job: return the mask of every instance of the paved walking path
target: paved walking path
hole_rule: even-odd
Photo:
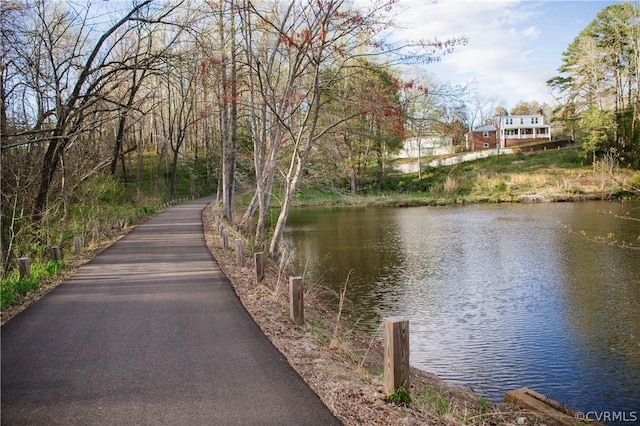
[[[74,275],[29,308],[5,324],[1,330],[1,425],[323,425],[340,424],[260,330],[246,311],[205,245],[200,214],[207,201],[203,199],[172,208],[148,220],[79,269]]]

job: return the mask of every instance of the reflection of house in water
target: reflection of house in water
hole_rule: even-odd
[[[531,115],[513,115],[497,117],[494,120],[496,125],[486,125],[475,129],[467,135],[467,149],[471,150],[490,149],[500,148],[506,148],[539,142],[547,141],[551,141],[551,127],[544,123],[544,117],[541,113]]]
[[[453,141],[451,137],[433,136],[422,136],[424,137],[419,137],[407,139],[403,142],[403,147],[397,155],[398,158],[414,158],[430,156],[444,155],[453,154]]]

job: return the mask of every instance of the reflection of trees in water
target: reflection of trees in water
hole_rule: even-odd
[[[608,404],[623,407],[639,399],[636,389],[640,388],[640,265],[637,252],[586,241],[579,236],[563,232],[557,220],[593,235],[611,232],[627,238],[640,234],[640,221],[617,219],[630,211],[633,218],[640,217],[640,203],[585,202],[529,205],[475,205],[462,207],[399,209],[321,209],[297,211],[291,219],[290,235],[295,243],[296,257],[314,265],[307,267],[313,277],[321,276],[322,285],[333,289],[330,298],[337,308],[339,292],[350,270],[355,270],[349,280],[347,308],[360,321],[357,327],[375,332],[383,315],[405,315],[412,320],[412,359],[416,362],[428,359],[445,369],[448,378],[460,379],[464,372],[452,372],[451,368],[456,362],[482,374],[468,373],[496,388],[506,385],[496,381],[505,369],[516,375],[518,380],[535,378],[536,383],[547,383],[566,403],[591,404],[608,398]],[[592,383],[609,383],[606,389],[593,387]]]
[[[337,308],[340,293],[349,274],[352,270],[346,292],[345,311],[364,326],[378,320],[379,286],[383,285],[387,291],[398,281],[388,276],[399,274],[405,258],[398,237],[397,227],[387,209],[377,208],[351,208],[340,210],[340,214],[335,214],[335,210],[306,209],[296,212],[289,223],[294,225],[290,236],[295,246],[296,256],[296,270],[300,273],[306,267],[309,278],[327,290],[325,293],[328,300]],[[296,226],[302,224],[310,225],[303,230],[296,230]],[[384,284],[379,281],[381,275],[386,277]],[[309,232],[313,233],[313,238],[308,237]]]
[[[562,226],[569,231],[569,236],[560,240],[564,246],[563,262],[571,273],[562,275],[565,279],[563,284],[567,297],[567,320],[574,331],[569,334],[575,351],[585,365],[592,366],[586,371],[595,382],[606,382],[610,388],[619,388],[621,399],[627,398],[639,400],[637,390],[640,385],[640,375],[631,378],[630,371],[640,371],[640,287],[638,248],[631,241],[640,234],[640,221],[635,203],[598,203],[592,214],[570,216],[571,223],[561,222]],[[635,381],[636,385],[631,389],[628,384]]]

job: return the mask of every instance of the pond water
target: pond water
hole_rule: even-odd
[[[591,242],[566,228],[585,232],[588,237],[615,235],[618,240],[634,241],[640,236],[640,222],[614,217],[631,212],[631,217],[640,218],[640,202],[585,202],[569,203],[471,205],[446,207],[302,209],[291,212],[285,237],[294,249],[295,268],[317,284],[339,292],[347,279],[347,305],[359,328],[377,334],[383,316],[402,316],[410,320],[410,364],[436,374],[450,383],[473,388],[478,394],[500,402],[506,391],[526,386],[580,411],[635,411],[640,420],[640,253]]]

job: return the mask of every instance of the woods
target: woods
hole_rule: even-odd
[[[217,191],[226,219],[235,221],[254,235],[254,245],[266,247],[272,259],[280,255],[282,234],[293,197],[312,161],[334,160],[325,172],[341,169],[356,191],[358,177],[371,161],[378,165],[378,183],[383,186],[385,156],[404,139],[402,87],[397,65],[431,61],[466,41],[462,39],[389,45],[379,36],[392,24],[383,13],[393,6],[394,1],[374,1],[367,10],[355,9],[350,1],[330,0],[311,2],[254,2],[247,0],[153,2],[149,0],[127,6],[105,3],[97,5],[39,0],[2,3],[2,19],[2,259],[5,273],[17,255],[42,255],[45,248],[66,235],[105,225],[105,214],[118,196],[132,207],[176,199],[178,195],[200,195]],[[234,212],[234,196],[239,191],[253,193],[253,199],[243,212]],[[69,232],[52,232],[52,227]]]
[[[464,146],[465,132],[489,119],[500,107],[496,99],[483,99],[464,87],[452,87],[427,75],[409,80],[403,74],[403,66],[430,63],[468,43],[465,37],[397,44],[386,41],[396,0],[376,0],[361,8],[346,0],[323,0],[308,2],[229,0],[108,3],[48,2],[44,0],[5,1],[0,9],[3,52],[0,76],[2,175],[2,261],[5,274],[20,256],[42,256],[50,245],[69,243],[70,237],[104,227],[107,221],[181,197],[216,193],[226,219],[234,222],[275,260],[282,254],[282,235],[295,193],[304,181],[344,188],[353,194],[369,189],[387,189],[389,155],[398,152],[406,138],[432,137],[451,140],[456,150]],[[557,120],[593,154],[614,153],[623,164],[639,165],[638,12],[629,3],[605,9],[566,50],[560,76],[548,81],[558,95]],[[517,106],[517,111],[550,108],[531,100]],[[248,201],[237,204],[238,193],[247,193]]]
[[[583,146],[595,156],[612,155],[624,164],[636,168],[640,166],[640,11],[637,3],[622,3],[609,6],[602,10],[571,43],[563,54],[560,75],[548,80],[547,84],[556,92],[559,102],[556,112],[556,119],[564,124],[574,138],[578,132],[584,137]]]

